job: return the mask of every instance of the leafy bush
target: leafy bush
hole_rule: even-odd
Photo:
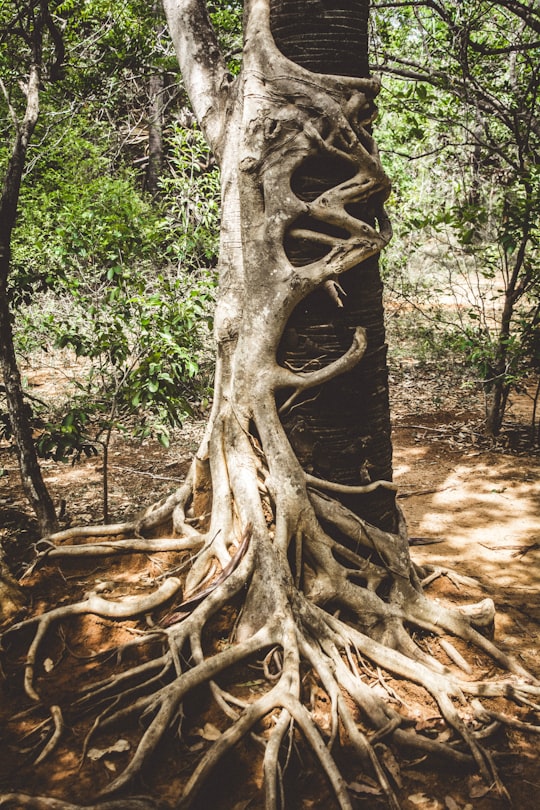
[[[167,140],[169,174],[162,178],[161,184],[164,219],[160,227],[169,256],[183,268],[192,270],[215,265],[218,253],[220,222],[220,181],[219,172],[201,132],[196,126],[185,127],[176,122],[169,129]]]
[[[99,285],[113,268],[124,267],[136,262],[150,262],[158,251],[161,237],[159,227],[162,219],[137,190],[133,174],[126,169],[113,175],[102,142],[106,134],[101,126],[89,127],[89,133],[95,138],[96,143],[79,130],[84,127],[84,121],[79,120],[78,127],[71,127],[54,146],[39,153],[32,168],[32,181],[25,184],[22,189],[19,220],[13,243],[11,289],[14,302],[30,300],[34,292],[49,288],[61,291]]]
[[[88,359],[86,377],[79,382],[77,395],[41,438],[41,451],[62,457],[74,454],[76,443],[95,442],[109,430],[128,424],[137,436],[155,435],[166,445],[169,429],[203,406],[210,396],[211,363],[208,346],[211,329],[215,279],[210,270],[217,247],[219,178],[215,166],[208,167],[208,152],[198,131],[176,129],[172,151],[175,174],[167,181],[168,194],[157,207],[138,190],[134,173],[126,169],[112,174],[103,144],[103,126],[88,129],[95,142],[75,127],[52,148],[41,152],[33,167],[34,183],[26,185],[14,247],[10,297],[17,308],[17,345],[28,352],[39,346],[73,349],[77,357]]]

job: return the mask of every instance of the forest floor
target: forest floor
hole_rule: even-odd
[[[504,650],[515,654],[534,675],[540,675],[540,453],[525,444],[529,401],[517,396],[508,415],[511,425],[496,444],[485,439],[481,432],[482,404],[479,394],[463,380],[459,367],[442,374],[438,366],[403,362],[392,371],[395,479],[399,485],[399,499],[408,523],[414,560],[453,569],[460,577],[448,573],[435,579],[427,590],[433,597],[460,603],[492,597],[497,609],[495,640]],[[8,664],[0,694],[0,792],[19,790],[85,799],[128,761],[129,733],[117,740],[113,735],[109,749],[91,749],[95,759],[80,771],[79,762],[84,725],[73,724],[65,744],[45,764],[33,765],[35,736],[25,741],[23,732],[37,723],[24,712],[15,723],[7,718],[28,708],[28,701],[14,685],[18,679]],[[198,444],[202,423],[192,422],[179,432],[168,451],[152,441],[134,442],[117,436],[110,453],[110,520],[126,520],[172,490],[182,479]],[[500,810],[507,805],[472,774],[418,761],[403,763],[398,773],[388,761],[404,810]],[[38,610],[73,599],[98,584],[115,596],[134,591],[148,575],[148,566],[159,569],[162,560],[124,557],[118,567],[109,562],[92,561],[85,570],[70,563],[60,570],[51,566],[27,581],[32,603]],[[46,482],[56,500],[66,502],[64,525],[100,523],[102,460],[98,456],[73,466],[46,461],[43,466]],[[7,447],[0,445],[0,539],[17,574],[29,563],[29,543],[36,540],[35,525],[22,496],[15,457]],[[135,631],[133,622],[118,624],[90,617],[79,623],[77,633],[53,633],[45,671],[53,671],[55,688],[70,690],[77,661],[106,642],[124,643]],[[161,795],[165,807],[172,806],[178,789],[173,773],[188,769],[195,756],[218,734],[224,718],[201,702],[202,715],[184,718],[187,732],[180,755],[184,764],[178,767],[178,739],[160,755],[147,785],[141,784],[141,792]],[[517,810],[537,810],[540,787],[539,739],[510,730],[495,741],[504,753],[499,769]],[[243,784],[235,800],[220,792],[205,806],[223,810],[246,810],[260,807],[260,774],[246,753],[239,755],[239,779]],[[306,760],[295,776],[301,798],[289,808],[329,808],[333,806],[314,775],[318,767]],[[383,808],[375,787],[350,766],[349,778],[358,808]],[[45,369],[28,372],[29,382],[35,394],[44,395],[52,382]],[[246,692],[257,690],[260,674],[244,672]],[[433,722],[433,708],[426,704],[425,723]]]

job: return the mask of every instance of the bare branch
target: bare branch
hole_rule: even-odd
[[[19,131],[20,124],[16,112],[13,107],[10,100],[9,94],[2,79],[0,77],[0,89],[4,97],[9,113],[14,125],[16,132],[20,132]]]

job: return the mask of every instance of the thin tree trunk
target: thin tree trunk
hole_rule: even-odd
[[[159,180],[161,175],[163,159],[163,92],[164,86],[163,75],[154,72],[149,79],[149,98],[148,140],[149,158],[146,180],[146,189],[152,196],[156,196],[158,192]]]
[[[148,84],[149,104],[148,129],[148,139],[149,159],[146,177],[146,189],[152,196],[156,196],[163,163],[163,101],[164,83],[163,74],[156,68],[149,78]],[[153,4],[152,13],[156,21],[154,27],[157,39],[158,29],[157,19],[161,6],[156,0]]]
[[[57,520],[53,503],[43,481],[34,444],[13,343],[12,319],[9,304],[7,287],[11,261],[11,238],[16,218],[20,189],[28,144],[35,128],[39,113],[39,89],[41,69],[41,55],[44,18],[38,14],[34,26],[33,57],[28,79],[26,111],[22,122],[15,121],[16,135],[12,153],[6,172],[0,202],[0,360],[6,392],[7,406],[18,457],[23,489],[38,518],[41,533],[48,534],[57,529]]]
[[[508,379],[509,365],[511,361],[509,347],[516,304],[528,289],[532,277],[531,270],[524,271],[524,265],[526,258],[526,252],[531,230],[531,187],[525,182],[524,187],[528,200],[525,212],[520,241],[513,261],[513,265],[504,292],[504,302],[497,339],[496,354],[492,369],[490,369],[490,379],[486,385],[486,430],[489,435],[495,437],[499,435],[503,423],[509,394],[513,383]]]
[[[13,346],[13,338],[9,308],[5,294],[0,294],[0,363],[3,375],[9,416],[18,459],[23,489],[39,521],[40,531],[44,534],[48,534],[56,530],[57,524],[55,509],[42,477],[33,440],[31,427],[28,415],[29,408],[24,399],[20,375]]]

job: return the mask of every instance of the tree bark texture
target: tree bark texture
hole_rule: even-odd
[[[148,84],[149,100],[148,139],[148,166],[146,176],[146,190],[153,196],[157,196],[163,161],[163,101],[164,83],[163,76],[157,72],[150,76]]]
[[[303,466],[321,477],[352,485],[393,477],[382,288],[376,255],[351,269],[340,278],[341,292],[333,298],[325,291],[317,291],[300,304],[289,319],[280,349],[281,362],[299,365],[316,362],[318,356],[334,357],[345,351],[353,329],[360,324],[367,330],[368,345],[362,362],[342,377],[333,380],[299,405],[284,421],[288,436]],[[323,74],[365,77],[369,76],[367,43],[369,3],[338,0],[324,3],[319,0],[271,0],[271,30],[277,46],[285,56],[308,70]],[[292,180],[304,199],[313,199],[322,189],[347,178],[350,173],[347,163],[320,152],[310,157]],[[389,489],[378,489],[363,495],[342,495],[341,500],[360,516],[383,529],[396,531],[395,495]],[[350,212],[373,225],[375,221],[374,206],[380,204],[380,197],[347,206]],[[312,243],[295,244],[289,237],[288,244],[291,260],[304,264],[314,255]]]
[[[281,52],[294,62],[313,72],[337,75],[364,77],[369,76],[368,49],[368,31],[369,3],[361,0],[271,0],[271,31],[277,46]]]

